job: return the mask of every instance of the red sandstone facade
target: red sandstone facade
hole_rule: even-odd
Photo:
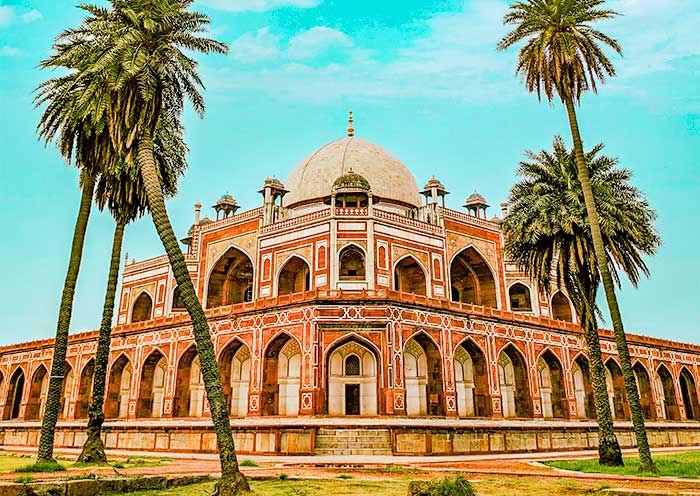
[[[200,219],[199,208],[185,242],[190,275],[205,307],[233,417],[315,416],[348,417],[406,416],[410,417],[590,419],[594,416],[585,343],[568,297],[561,292],[545,298],[532,281],[504,258],[499,219],[486,220],[486,202],[476,194],[467,200],[467,214],[443,207],[444,187],[433,178],[420,193],[411,174],[398,160],[376,146],[350,136],[320,148],[301,163],[284,186],[277,179],[264,182],[262,206],[239,214],[234,199],[224,196],[216,203],[217,220]],[[208,416],[189,320],[180,301],[166,256],[126,264],[120,292],[108,374],[106,416],[116,422],[152,418],[195,418]],[[650,420],[700,420],[700,346],[631,335],[629,341],[646,417]],[[52,353],[52,339],[0,348],[0,414],[5,426],[41,418]],[[90,332],[70,336],[62,421],[87,418],[97,334]],[[617,420],[630,418],[612,334],[600,331],[611,401]]]

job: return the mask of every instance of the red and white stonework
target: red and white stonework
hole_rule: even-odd
[[[240,452],[314,453],[331,428],[354,426],[382,437],[388,429],[388,450],[395,453],[450,453],[591,447],[595,442],[594,414],[585,344],[569,297],[560,290],[545,298],[534,283],[504,258],[500,219],[486,217],[487,202],[478,194],[468,197],[464,212],[444,208],[445,187],[433,177],[421,191],[407,166],[381,147],[355,137],[351,127],[349,134],[314,151],[293,170],[286,183],[267,178],[262,188],[263,206],[239,213],[235,200],[226,194],[215,203],[215,220],[200,216],[201,205],[195,205],[195,220],[183,241],[191,277],[208,316]],[[215,443],[190,325],[166,256],[126,264],[119,295],[108,375],[106,440],[109,447],[174,451],[214,451]],[[652,444],[700,444],[700,370],[700,346],[630,334],[629,343]],[[52,354],[52,339],[0,348],[0,443],[7,445],[36,443]],[[71,335],[57,445],[80,445],[91,390],[97,332]],[[627,420],[630,414],[612,333],[601,331],[609,394],[624,445],[633,443]]]

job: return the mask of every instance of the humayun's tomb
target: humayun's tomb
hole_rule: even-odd
[[[440,454],[594,448],[598,440],[585,345],[570,299],[560,290],[545,298],[531,281],[504,257],[500,218],[487,216],[487,203],[478,193],[467,198],[463,212],[444,207],[445,187],[433,176],[421,191],[408,167],[384,149],[354,136],[352,121],[347,136],[319,148],[299,163],[284,182],[267,178],[261,188],[262,206],[242,212],[229,194],[216,200],[211,220],[195,205],[194,222],[183,240],[190,273],[208,316],[239,452],[306,454]],[[125,264],[107,378],[105,441],[108,448],[173,452],[217,450],[190,326],[166,256]],[[629,343],[652,446],[700,445],[700,346],[630,334]],[[0,446],[36,446],[48,379],[53,339],[0,347]],[[94,368],[97,331],[71,335],[56,442],[61,448],[82,446]],[[621,444],[626,448],[634,445],[629,410],[612,333],[603,329],[601,335],[609,394]]]

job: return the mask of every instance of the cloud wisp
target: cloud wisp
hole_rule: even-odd
[[[253,12],[262,12],[285,7],[310,8],[318,6],[321,0],[201,0],[199,3],[210,8],[235,13],[248,11]]]

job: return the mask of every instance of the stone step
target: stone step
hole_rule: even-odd
[[[367,448],[339,449],[321,449],[317,448],[315,451],[315,455],[339,455],[343,456],[352,455],[379,455],[388,456],[392,455],[391,449],[371,449]]]
[[[388,429],[332,429],[322,428],[317,431],[315,442],[315,453],[319,455],[392,455],[392,443],[391,434]]]

